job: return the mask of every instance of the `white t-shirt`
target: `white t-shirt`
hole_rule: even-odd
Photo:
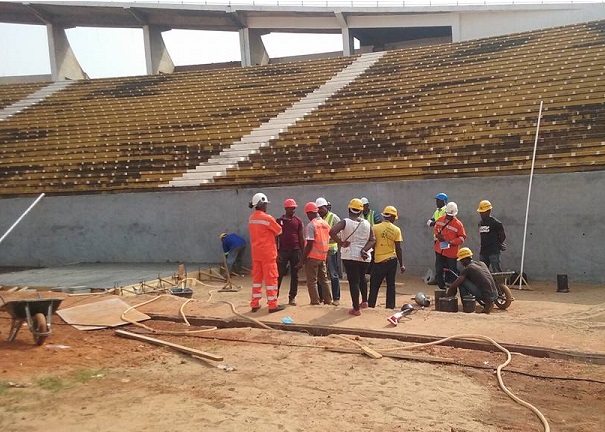
[[[342,219],[345,223],[345,227],[339,234],[342,241],[350,241],[350,246],[341,248],[341,258],[344,260],[349,260],[370,262],[371,258],[368,253],[368,258],[364,260],[361,255],[361,251],[366,244],[370,236],[371,226],[367,220],[363,219],[355,221],[349,218]]]

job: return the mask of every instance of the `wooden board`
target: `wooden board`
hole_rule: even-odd
[[[150,343],[171,348],[177,351],[211,360],[218,361],[222,361],[223,357],[195,349],[172,343],[148,336],[143,335],[122,330],[115,330],[116,334],[120,336]]]
[[[71,325],[80,330],[93,330],[124,325],[129,323],[120,318],[130,306],[121,299],[115,296],[108,299],[86,304],[58,310],[56,313],[66,322]],[[129,311],[127,316],[130,320],[138,322],[150,319],[149,316],[133,309]]]

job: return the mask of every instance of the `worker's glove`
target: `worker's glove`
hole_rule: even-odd
[[[432,219],[428,219],[426,225],[429,227],[433,226],[434,222],[435,221],[431,218]]]

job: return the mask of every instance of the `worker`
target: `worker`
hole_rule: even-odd
[[[370,208],[370,204],[368,199],[362,196],[361,201],[363,205],[363,212],[362,217],[369,222],[371,226],[380,223],[382,219],[379,213]]]
[[[462,247],[457,253],[457,259],[464,267],[460,274],[451,285],[446,292],[446,296],[455,296],[458,288],[459,289],[461,298],[472,296],[485,306],[479,313],[484,313],[489,314],[498,295],[497,286],[487,266],[484,262],[472,260],[473,252],[467,247]]]
[[[457,254],[459,247],[466,240],[466,233],[462,222],[456,216],[458,212],[458,208],[456,202],[449,202],[446,206],[445,215],[438,219],[433,227],[435,240],[434,249],[436,257],[435,264],[435,279],[440,289],[445,289],[445,281],[442,269],[447,268],[455,271],[457,268]],[[451,280],[449,273],[447,278]]]
[[[379,213],[375,212],[374,210],[370,208],[369,201],[366,197],[362,197],[361,200],[363,207],[362,217],[369,222],[371,226],[373,226],[383,221]],[[366,275],[370,275],[373,269],[374,263],[374,257],[371,252],[370,262],[366,270]],[[367,285],[367,278],[366,283]]]
[[[331,283],[332,304],[338,307],[340,299],[340,273],[339,269],[340,261],[340,256],[338,246],[336,242],[330,238],[329,242],[329,246],[326,263],[328,275]],[[336,223],[340,222],[340,218],[328,209],[328,203],[326,199],[320,196],[315,202],[318,207],[319,214],[328,224],[332,228]],[[322,291],[324,288],[320,282],[318,285],[319,296],[322,297]]]
[[[226,259],[227,270],[230,275],[234,273],[242,273],[242,260],[246,247],[246,240],[240,236],[234,233],[223,232],[218,236],[221,239],[223,251]]]
[[[427,226],[432,227],[434,226],[436,221],[445,214],[445,208],[448,201],[448,195],[440,191],[435,197],[436,207],[437,207],[433,214],[431,218],[427,220]]]
[[[295,215],[297,204],[294,199],[289,198],[284,201],[284,205],[285,214],[276,220],[282,229],[282,233],[278,238],[278,269],[279,273],[278,282],[278,297],[283,277],[287,274],[289,266],[290,272],[289,305],[296,305],[295,301],[298,289],[298,270],[304,244],[303,231],[303,221]]]
[[[363,205],[361,200],[357,198],[353,198],[349,203],[348,208],[348,217],[335,224],[330,230],[330,236],[337,244],[341,251],[343,264],[347,274],[352,302],[352,309],[349,310],[349,314],[356,316],[362,315],[360,309],[368,307],[368,301],[367,283],[365,277],[366,269],[370,260],[370,254],[372,249],[375,244],[375,238],[369,222],[360,216],[363,210]],[[358,301],[361,292],[361,303]]]
[[[501,266],[500,255],[501,251],[507,250],[505,241],[506,236],[502,222],[492,216],[491,213],[493,207],[490,201],[486,200],[482,200],[479,204],[477,211],[479,212],[481,219],[478,223],[481,243],[479,258],[483,262],[494,272],[502,272]]]
[[[376,305],[378,294],[382,282],[386,279],[386,309],[394,309],[396,305],[395,280],[398,267],[402,275],[405,271],[401,245],[403,241],[402,230],[393,223],[398,219],[398,214],[397,209],[393,206],[386,206],[382,213],[383,222],[372,227],[376,241],[375,252],[374,250],[375,261],[370,280],[370,289],[368,303],[373,309]]]
[[[271,215],[267,214],[267,206],[269,202],[266,195],[262,193],[255,193],[252,198],[249,207],[254,209],[249,219],[248,227],[250,234],[252,261],[252,297],[250,303],[251,311],[256,313],[260,308],[260,301],[262,297],[262,286],[264,281],[269,312],[276,312],[284,309],[284,305],[278,305],[277,282],[278,278],[276,237],[282,233],[281,227]]]
[[[317,287],[318,278],[323,287],[321,299],[323,303],[328,305],[332,304],[332,299],[331,290],[327,289],[329,282],[327,271],[326,263],[329,247],[329,235],[330,227],[326,221],[319,215],[319,209],[315,202],[309,202],[305,205],[304,210],[309,220],[305,232],[305,237],[306,243],[303,252],[302,261],[299,266],[305,268],[306,279],[311,305],[316,305],[320,304],[320,299]]]

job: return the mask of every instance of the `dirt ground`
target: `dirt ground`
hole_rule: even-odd
[[[250,328],[224,329],[188,335],[152,334],[156,337],[224,357],[219,363],[177,353],[170,349],[116,336],[112,329],[84,332],[64,323],[57,314],[53,316],[53,333],[42,347],[36,346],[28,329],[23,327],[13,343],[6,342],[11,316],[0,311],[0,430],[25,431],[36,429],[51,431],[144,431],[169,430],[248,431],[383,430],[420,431],[540,431],[545,429],[537,415],[508,397],[499,387],[495,368],[507,359],[502,352],[486,352],[435,346],[396,352],[453,360],[453,365],[392,358],[372,359],[366,355],[331,352],[324,347],[356,348],[355,344],[336,337],[314,337],[301,333],[261,329],[251,320]],[[495,310],[491,315],[435,312],[432,306],[418,311],[395,327],[385,320],[395,311],[384,309],[384,287],[376,309],[364,309],[360,317],[349,316],[350,299],[345,282],[340,306],[310,306],[305,286],[299,286],[298,305],[269,316],[266,307],[254,314],[249,311],[250,279],[238,277],[233,281],[243,287],[238,293],[218,293],[221,284],[217,281],[194,286],[194,300],[183,308],[188,317],[236,318],[225,301],[232,302],[239,312],[264,322],[277,322],[289,317],[295,323],[446,337],[461,334],[482,334],[499,342],[605,355],[605,287],[570,283],[570,293],[556,293],[556,283],[532,283],[529,290],[512,290],[516,299],[507,311]],[[605,365],[539,358],[513,353],[511,362],[502,374],[505,385],[518,397],[532,404],[544,415],[552,431],[605,431]],[[434,287],[423,284],[419,277],[406,276],[397,281],[397,304],[405,303],[420,290],[432,296]],[[168,295],[139,308],[142,312],[177,316],[184,299]],[[144,324],[158,330],[186,331],[196,329],[183,323],[150,320]],[[356,342],[378,349],[411,345],[388,339],[361,339]],[[66,296],[60,308],[102,300],[103,296]],[[146,295],[122,297],[133,306],[154,297]],[[6,301],[35,295],[0,293]],[[130,325],[122,328],[142,333],[146,330]]]

